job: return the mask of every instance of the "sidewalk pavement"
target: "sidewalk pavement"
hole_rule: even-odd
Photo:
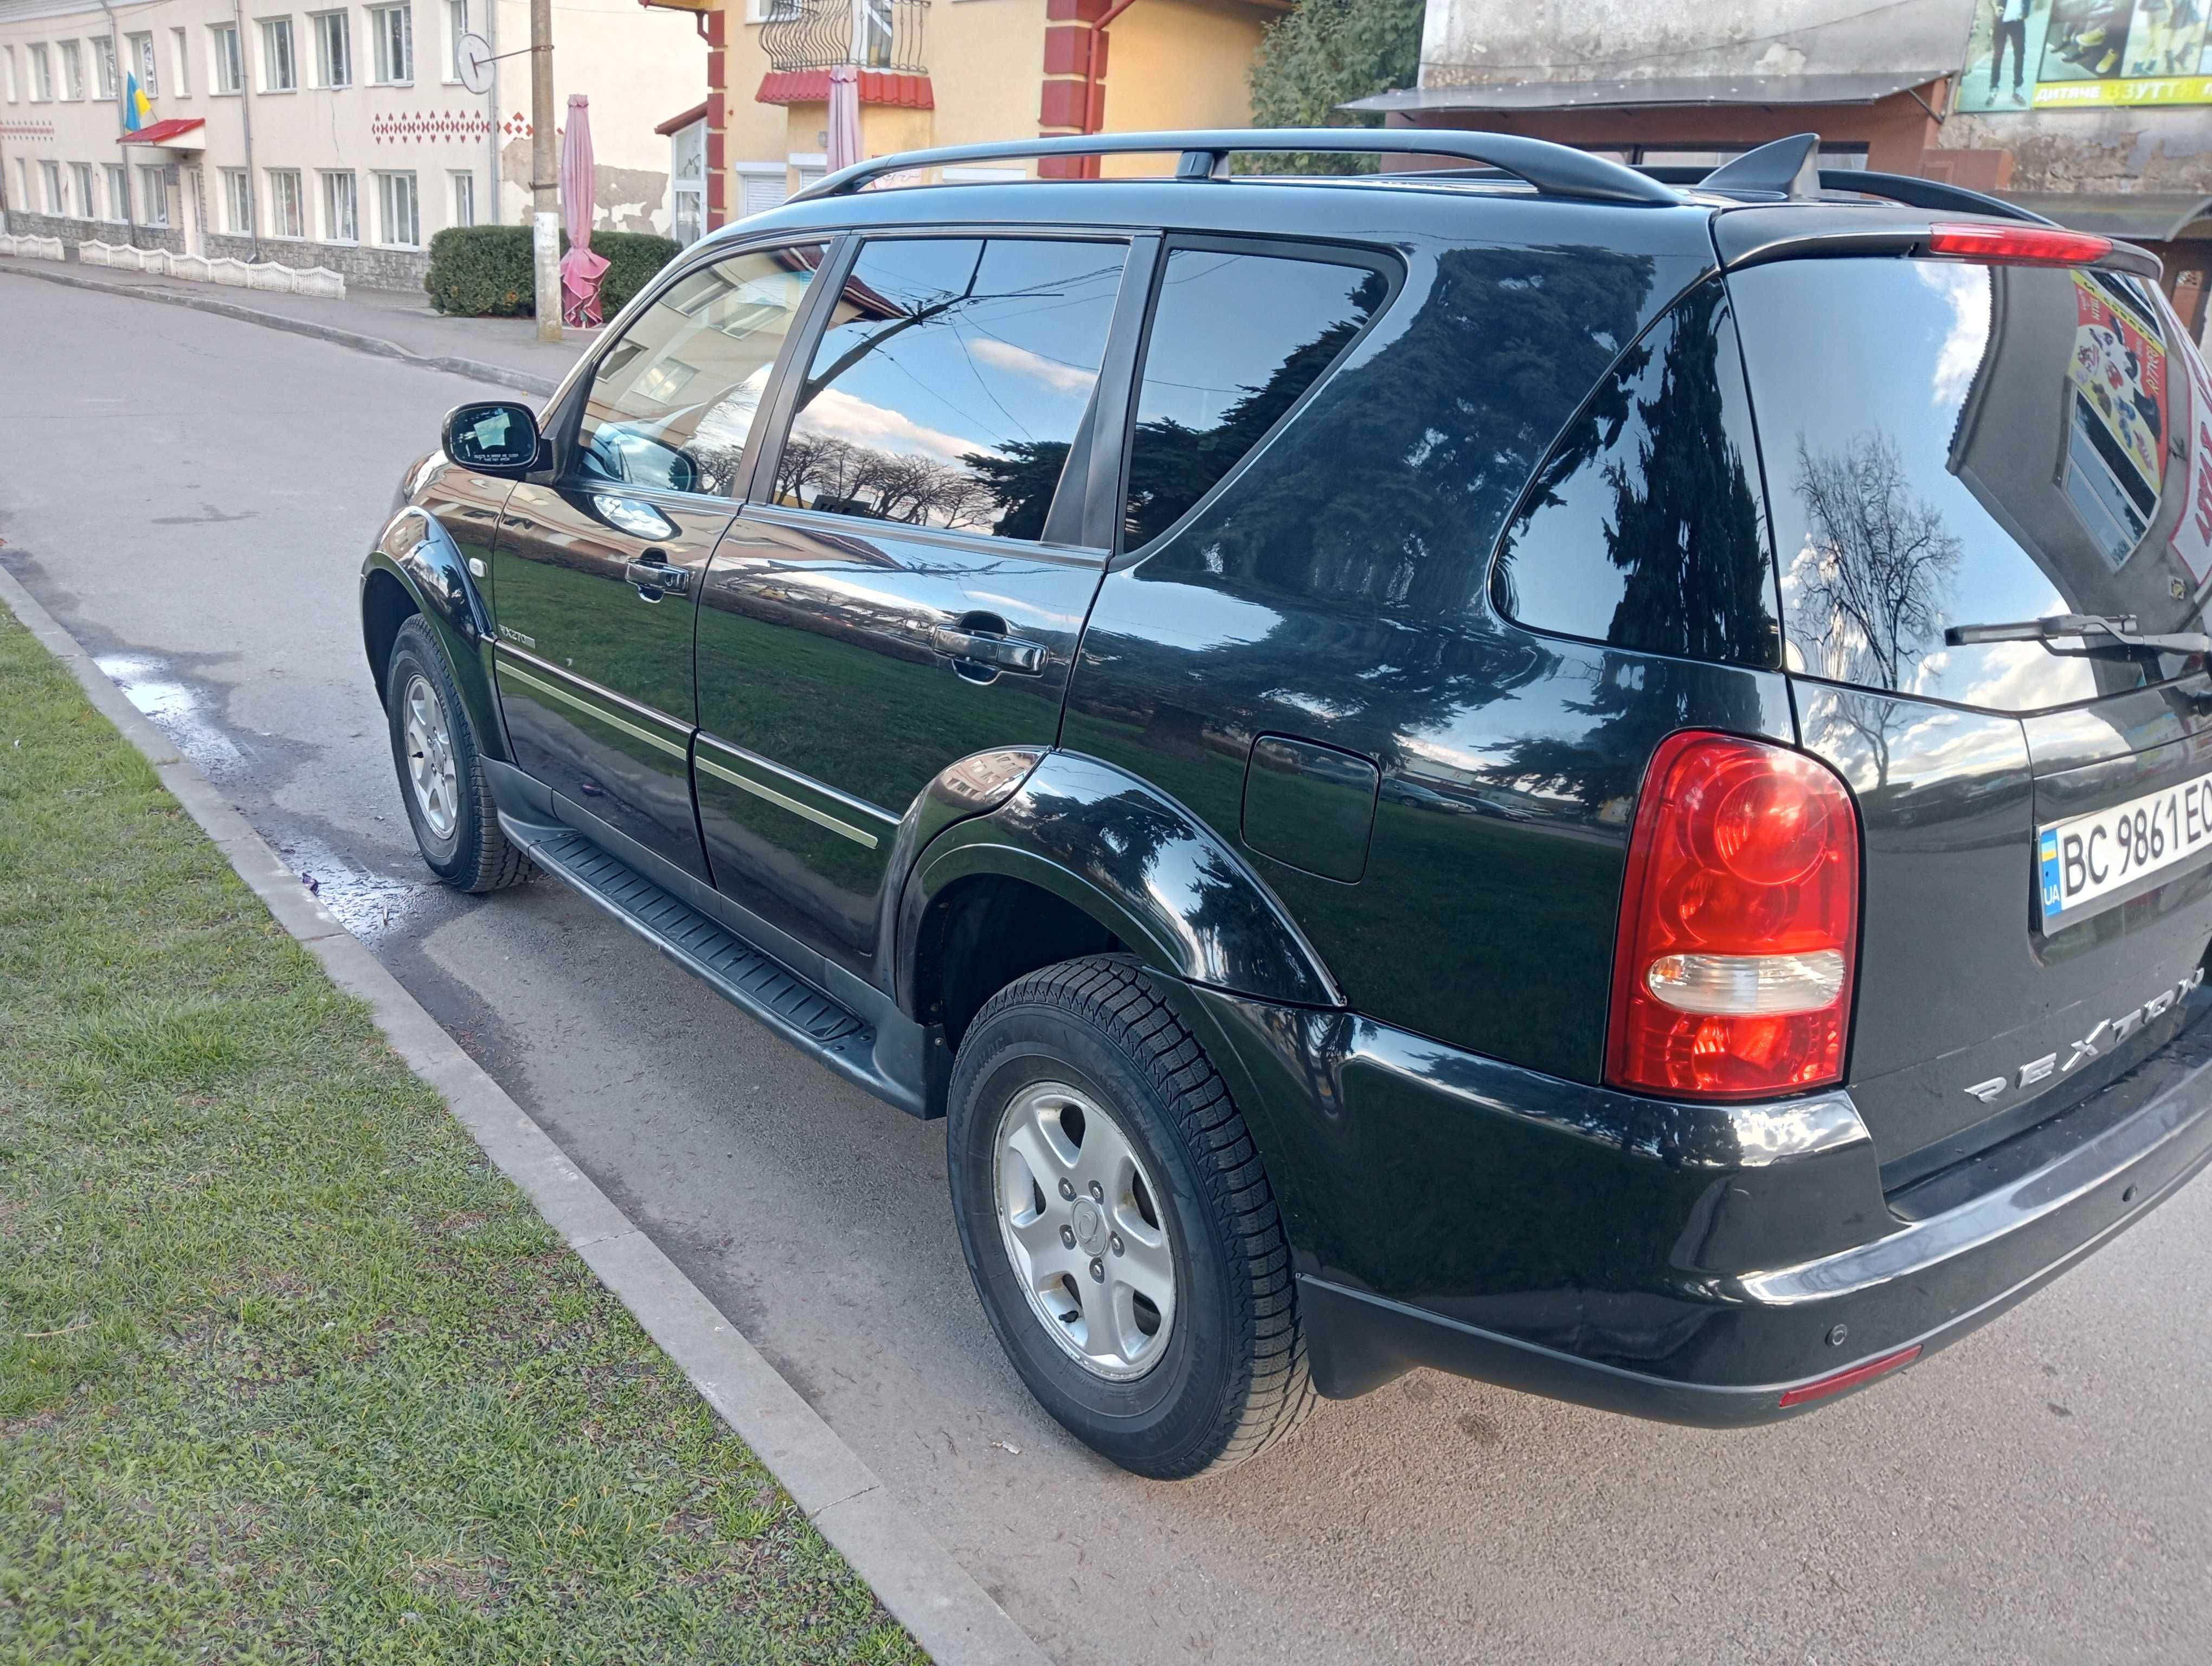
[[[540,396],[550,394],[560,379],[601,332],[566,328],[560,344],[540,343],[531,319],[447,317],[434,311],[423,292],[352,288],[344,300],[244,289],[81,265],[77,263],[0,258],[0,274],[12,274],[185,307],[301,334]]]

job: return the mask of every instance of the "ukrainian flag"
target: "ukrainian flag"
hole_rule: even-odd
[[[139,86],[134,73],[126,74],[125,124],[126,132],[138,131],[151,114],[150,102]]]

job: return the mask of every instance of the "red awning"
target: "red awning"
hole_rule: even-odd
[[[118,136],[118,143],[143,143],[160,146],[171,144],[185,134],[204,127],[204,119],[198,118],[180,118],[162,120],[136,131]]]
[[[665,137],[672,137],[680,131],[706,119],[708,106],[708,101],[703,100],[698,104],[659,125],[653,130],[656,134]]]

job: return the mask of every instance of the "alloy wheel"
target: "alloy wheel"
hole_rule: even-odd
[[[441,699],[428,678],[418,672],[410,678],[403,694],[404,732],[410,787],[423,822],[434,837],[442,841],[453,837],[459,821],[457,773],[449,723]]]
[[[1127,1381],[1142,1376],[1163,1358],[1176,1314],[1175,1251],[1158,1205],[1159,1191],[1128,1137],[1110,1113],[1090,1096],[1064,1083],[1045,1082],[1025,1085],[1003,1110],[994,1145],[997,1214],[1006,1250],[1036,1316],[1060,1347],[1085,1369],[1108,1381]]]

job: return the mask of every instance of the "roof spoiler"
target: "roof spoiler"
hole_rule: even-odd
[[[1316,153],[1442,156],[1498,171],[1530,185],[1541,196],[1624,204],[1680,205],[1685,199],[1672,186],[1619,162],[1547,141],[1470,130],[1318,128],[1313,129],[1222,130],[1056,136],[914,151],[869,159],[827,177],[794,195],[794,202],[852,193],[892,175],[913,170],[1007,160],[1176,153],[1178,180],[1202,181],[1226,179],[1232,155]]]
[[[1855,194],[1938,212],[1964,212],[2056,226],[2049,218],[1997,198],[1945,182],[1869,170],[1818,168],[1819,134],[1806,132],[1772,141],[1711,168],[1677,165],[1654,165],[1637,170],[1664,183],[1754,201],[1807,200],[1822,192]]]

